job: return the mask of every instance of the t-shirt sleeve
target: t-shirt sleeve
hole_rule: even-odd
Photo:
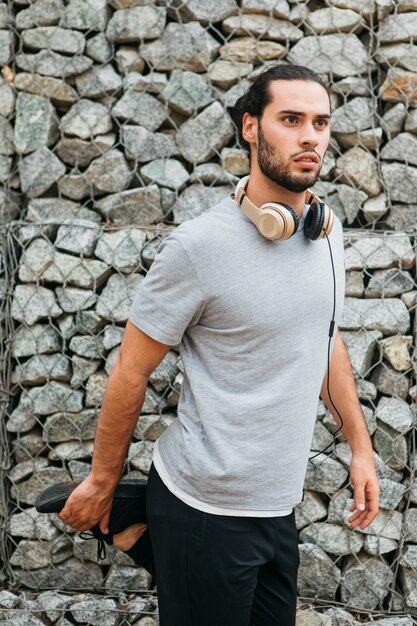
[[[152,265],[138,289],[130,310],[129,319],[134,325],[157,341],[170,345],[175,345],[179,344],[187,327],[195,325],[200,318],[204,308],[204,296],[196,270],[189,256],[172,232],[161,243],[156,254]]]

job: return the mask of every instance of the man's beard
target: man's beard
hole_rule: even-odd
[[[281,153],[266,140],[262,132],[260,123],[258,126],[258,143],[257,158],[258,164],[263,174],[276,184],[292,192],[302,192],[313,185],[318,179],[321,167],[318,168],[316,173],[311,171],[308,173],[302,173],[296,176],[289,173],[289,167],[285,164]]]

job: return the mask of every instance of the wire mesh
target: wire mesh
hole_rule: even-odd
[[[95,548],[53,515],[39,515],[33,503],[39,490],[62,479],[83,479],[89,472],[96,425],[106,381],[117,356],[132,297],[152,263],[160,241],[179,224],[200,214],[232,191],[238,179],[249,172],[248,154],[237,140],[230,115],[234,103],[261,71],[276,63],[304,64],[316,71],[331,84],[332,138],[314,190],[332,207],[344,225],[346,253],[346,303],[340,330],[351,360],[361,404],[372,441],[381,489],[381,511],[369,528],[352,532],[346,522],[353,493],[349,477],[350,449],[341,432],[336,446],[309,463],[305,484],[305,499],[295,508],[301,561],[299,575],[300,623],[309,623],[311,605],[334,623],[383,623],[383,617],[396,616],[397,624],[411,624],[417,614],[417,568],[416,409],[416,185],[417,4],[411,0],[314,0],[309,2],[278,0],[158,0],[65,0],[0,2],[0,136],[1,346],[0,495],[0,585],[16,591],[17,600],[0,591],[0,620],[12,622],[26,610],[42,619],[96,622],[93,592],[106,593],[108,622],[151,624],[157,619],[157,600],[148,575],[119,550],[108,548],[106,563],[98,565]],[[124,468],[124,476],[147,478],[155,440],[174,421],[184,371],[175,345],[152,375]],[[317,452],[330,442],[337,425],[321,400],[311,450]],[[79,620],[68,606],[77,601],[87,613]],[[131,592],[132,615],[122,592]],[[51,601],[47,614],[42,604],[44,597]],[[17,595],[24,588],[37,594]],[[349,609],[350,618],[336,612]]]

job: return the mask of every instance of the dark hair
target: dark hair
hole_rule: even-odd
[[[305,66],[285,64],[279,64],[271,67],[257,76],[254,82],[244,94],[236,101],[231,113],[232,118],[237,130],[237,136],[241,147],[248,151],[250,156],[250,144],[243,138],[242,131],[242,120],[243,116],[246,112],[260,119],[265,108],[272,100],[272,95],[269,88],[269,83],[275,80],[296,80],[313,81],[319,83],[326,91],[330,97],[330,86],[314,71]]]

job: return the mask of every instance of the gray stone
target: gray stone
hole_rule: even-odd
[[[51,223],[61,223],[67,219],[86,219],[90,221],[100,222],[100,215],[88,209],[83,207],[78,203],[69,200],[58,198],[42,198],[29,200],[26,219],[30,222]]]
[[[133,435],[136,439],[141,440],[156,441],[161,434],[165,431],[176,418],[174,415],[166,414],[161,416],[159,414],[155,415],[141,415],[138,421],[135,429]]]
[[[380,508],[386,509],[393,510],[397,508],[403,497],[407,489],[407,486],[392,480],[384,478],[379,479],[380,487]]]
[[[54,293],[49,289],[35,285],[16,285],[14,292],[11,314],[13,319],[24,323],[30,326],[44,318],[55,318],[61,315],[62,311],[56,302]]]
[[[179,149],[186,160],[193,163],[200,163],[206,161],[224,146],[234,135],[234,129],[232,121],[219,102],[214,102],[194,118],[189,120],[182,125],[178,131],[176,139]]]
[[[181,24],[174,22],[169,22],[166,27],[161,38],[154,42],[141,44],[139,51],[140,56],[146,60],[157,71],[171,71],[175,69],[182,69],[197,72],[205,72],[221,46],[199,23],[193,22],[186,24]]]
[[[208,68],[208,74],[212,83],[219,86],[221,88],[226,90],[238,82],[244,77],[251,73],[253,69],[252,63],[248,63],[235,61],[231,61],[224,59],[220,59],[213,62]]]
[[[150,467],[152,462],[153,442],[145,441],[138,441],[140,442],[131,443],[128,452],[128,460],[132,467],[141,471],[146,474],[149,474]]]
[[[398,547],[398,542],[394,540],[374,535],[366,535],[364,538],[364,544],[363,546],[366,553],[373,556],[379,556],[387,553],[397,549]]]
[[[417,508],[408,508],[404,513],[404,541],[408,542],[417,543]]]
[[[50,449],[48,453],[48,459],[55,461],[80,460],[85,459],[91,460],[94,446],[94,441],[69,441],[58,444]]]
[[[19,214],[19,210],[20,206],[19,201],[19,196],[15,193],[11,191],[5,190],[0,189],[0,224],[6,224],[15,219],[16,219]]]
[[[332,626],[330,618],[318,612],[313,609],[309,608],[304,610],[297,610],[296,617],[296,622],[297,626]]]
[[[8,529],[13,537],[21,537],[38,540],[50,541],[57,537],[59,533],[58,529],[54,526],[48,516],[45,515],[38,512],[35,507],[30,507],[19,513],[15,513],[10,516]]]
[[[375,298],[378,297],[394,297],[400,295],[405,292],[410,291],[414,288],[414,281],[409,272],[395,268],[385,270],[376,270],[372,276],[365,291],[365,297]]]
[[[351,187],[347,185],[342,184],[338,186],[337,191],[339,199],[343,207],[343,209],[347,219],[347,223],[350,224],[355,220],[363,204],[368,197],[366,193],[357,189]]]
[[[0,608],[4,608],[9,609],[14,608],[19,606],[20,602],[20,597],[7,590],[2,590],[0,593]]]
[[[120,327],[113,325],[106,326],[103,337],[103,346],[106,350],[110,350],[121,343],[123,338],[124,333],[124,329]]]
[[[137,6],[132,8],[116,10],[109,21],[106,32],[106,35],[109,41],[117,43],[134,43],[149,39],[156,39],[162,36],[164,29],[166,18],[166,9],[158,6],[147,5],[145,6]]]
[[[74,288],[62,288],[58,287],[56,290],[57,298],[58,303],[62,310],[68,313],[75,313],[80,310],[88,309],[96,303],[98,295],[93,291]]]
[[[76,136],[83,139],[89,139],[97,135],[103,134],[112,130],[112,122],[108,107],[98,102],[93,102],[83,98],[74,104],[68,112],[61,118],[60,129],[67,135]]]
[[[365,78],[353,76],[347,76],[332,85],[332,89],[334,93],[339,93],[344,95],[353,96],[370,96],[372,93],[372,88],[369,83],[369,81]]]
[[[133,189],[123,192],[106,196],[95,203],[94,208],[98,210],[103,216],[117,226],[142,225],[150,225],[163,219],[164,215],[161,205],[161,195],[157,185],[150,185],[141,188]]]
[[[0,76],[0,115],[8,118],[12,113],[14,109],[15,97],[15,92],[5,80]],[[17,87],[15,78],[14,87]]]
[[[362,300],[355,298],[346,298],[340,326],[341,329],[350,330],[359,330],[364,328],[368,330],[378,330],[386,335],[405,334],[410,328],[410,315],[404,303],[398,299],[372,299]]]
[[[326,617],[330,617],[332,626],[360,626],[360,623],[356,621],[348,611],[343,609],[339,607],[332,607],[327,609],[324,614]]]
[[[141,92],[136,92],[130,89],[123,96],[112,109],[112,115],[116,118],[125,121],[132,121],[152,131],[156,130],[166,118],[166,107],[154,97],[149,94]]]
[[[377,236],[373,237],[369,237],[364,233],[364,237],[360,237],[349,246],[346,251],[346,270],[358,269],[380,269],[394,267],[401,267],[405,269],[410,269],[414,264],[415,260],[409,237],[403,233],[388,234],[382,237]]]
[[[82,399],[83,395],[81,391],[73,390],[66,384],[62,382],[51,381],[40,387],[33,387],[27,391],[27,401],[31,403],[33,412],[38,415],[46,415],[54,413],[58,411],[80,412],[82,408]]]
[[[417,137],[409,133],[405,132],[399,134],[385,145],[380,154],[381,159],[386,160],[393,160],[405,162],[406,164],[417,165],[417,157],[416,153],[417,149]]]
[[[83,385],[84,381],[86,380],[97,370],[101,363],[101,360],[97,359],[96,360],[86,359],[77,355],[73,355],[72,360],[72,368],[73,372],[70,383],[72,388],[77,388]]]
[[[370,154],[360,147],[357,146],[350,149],[337,159],[336,164],[336,174],[339,178],[340,182],[344,182],[360,189],[370,196],[377,196],[382,190],[381,184],[378,175],[376,164],[376,159]]]
[[[407,203],[412,203],[414,191],[417,184],[417,168],[398,163],[381,163],[381,169],[387,191],[387,196],[392,200]]]
[[[367,98],[357,97],[337,109],[332,116],[332,130],[336,133],[351,133],[358,130],[369,128],[374,125],[375,115],[375,105],[371,98]]]
[[[12,31],[4,30],[0,30],[0,63],[3,65],[7,65],[11,60],[13,55],[14,49],[14,36]]]
[[[363,554],[358,555],[349,556],[343,568],[343,575],[341,583],[341,597],[342,601],[364,609],[375,609],[381,603],[388,593],[393,580],[393,572],[386,561],[381,557],[376,558]]]
[[[238,178],[235,176],[224,170],[222,166],[216,163],[206,163],[195,166],[195,167],[190,177],[190,183],[199,183],[203,185],[223,185],[232,182],[237,182]]]
[[[394,106],[403,106],[405,111],[404,116],[405,114],[405,125],[404,127],[405,131],[412,132],[410,133],[416,134],[417,132],[417,109],[411,109],[411,110],[407,112],[406,108],[402,103],[398,103],[400,104]]]
[[[307,489],[323,492],[327,494],[334,493],[345,481],[348,475],[347,471],[342,464],[329,457],[322,453],[310,460],[307,469],[304,486]]]
[[[144,91],[149,93],[160,94],[164,90],[168,83],[167,75],[164,73],[153,72],[149,74],[144,75],[140,73],[143,70],[132,71],[129,65],[129,70],[123,80],[123,83],[125,90],[132,89],[135,91]],[[125,48],[122,45],[119,49],[123,48]]]
[[[102,234],[95,250],[95,256],[102,260],[109,265],[122,272],[129,273],[140,268],[141,260],[141,251],[146,241],[146,237],[145,233],[137,229],[127,229]]]
[[[382,117],[380,121],[381,126],[390,139],[398,134],[402,129],[405,120],[407,115],[407,110],[405,106],[401,101],[391,107]],[[405,128],[405,130],[410,130],[409,128]]]
[[[108,20],[111,13],[110,9],[107,5],[106,0],[69,0],[64,12],[61,24],[64,28],[89,31],[104,31],[107,25]]]
[[[116,136],[113,132],[105,135],[97,135],[93,140],[84,140],[77,138],[64,137],[57,144],[55,148],[58,155],[65,163],[79,167],[85,167],[89,165],[92,160],[102,155],[115,145]]]
[[[16,150],[19,154],[26,154],[44,146],[53,144],[58,138],[58,117],[49,99],[41,96],[24,93],[19,93],[16,100],[16,117],[14,131],[14,143]]]
[[[341,331],[340,335],[348,351],[351,365],[353,370],[354,376],[358,378],[367,376],[371,369],[377,345],[383,336],[382,332],[376,330],[372,331],[366,331],[361,330],[354,332]]]
[[[369,61],[366,48],[360,40],[355,34],[332,34],[328,35],[316,36],[316,35],[304,37],[293,46],[288,56],[288,60],[294,64],[303,64],[320,73],[324,73],[328,72],[337,77],[343,78],[347,75],[358,75],[365,74],[368,70]]]
[[[103,338],[100,336],[95,336],[82,335],[78,336],[72,336],[69,346],[70,350],[82,357],[95,359],[96,358],[101,358],[103,355]]]
[[[8,477],[11,483],[17,483],[21,481],[35,473],[40,469],[48,466],[48,462],[46,458],[42,457],[16,464],[8,473]]]
[[[407,432],[413,424],[413,414],[409,405],[406,401],[398,398],[394,398],[382,397],[379,402],[376,408],[375,415],[378,419],[401,433]]]
[[[124,591],[137,591],[138,589],[147,590],[149,587],[151,578],[147,571],[143,568],[134,567],[125,565],[119,566],[112,565],[107,573],[105,585],[108,590],[116,588],[121,589]],[[153,619],[151,624],[149,620],[153,618],[146,617],[144,623],[143,619],[136,622],[137,626],[157,626]]]
[[[34,505],[37,497],[40,492],[50,486],[58,482],[69,480],[69,475],[65,469],[57,467],[47,467],[38,471],[27,480],[17,485],[12,485],[10,489],[11,496],[19,505],[22,504]]]
[[[412,361],[410,357],[410,350],[413,340],[412,336],[401,336],[389,337],[381,342],[382,351],[383,355],[393,368],[398,371],[408,371],[412,366]]]
[[[69,254],[59,252],[47,241],[40,239],[36,239],[27,248],[20,259],[19,278],[24,282],[29,282],[41,279],[52,282],[84,288],[95,288],[104,282],[110,274],[111,268],[100,261],[89,259],[79,258]]]
[[[383,422],[378,422],[378,428],[374,434],[373,441],[375,448],[385,463],[394,470],[401,470],[405,468],[407,463],[407,442],[405,436],[400,433]]]
[[[85,256],[91,256],[98,240],[100,236],[101,230],[95,222],[91,222],[87,220],[77,219],[65,220],[63,224],[59,227],[55,241],[55,245],[58,249]]]
[[[379,24],[378,39],[380,43],[392,43],[406,41],[410,41],[411,38],[417,36],[417,14],[413,12],[394,15],[389,15]]]
[[[14,358],[25,357],[29,355],[55,352],[60,349],[61,345],[60,337],[57,331],[51,325],[43,324],[36,324],[29,327],[24,325],[20,326],[15,332],[12,339],[12,354]]]
[[[77,413],[73,413],[63,412],[55,413],[47,417],[44,424],[42,438],[49,443],[65,442],[71,439],[79,439],[84,440],[93,439],[95,435],[97,416],[95,409],[87,409]]]
[[[416,92],[417,80],[416,74],[400,68],[390,67],[388,71],[384,82],[379,89],[379,96],[383,101],[394,102],[403,102],[407,104],[410,103],[415,106],[417,100],[417,96]]]
[[[63,195],[76,200],[81,200],[84,198],[91,198],[93,195],[92,185],[87,177],[86,173],[78,174],[71,173],[61,177],[58,182],[58,193],[61,197]]]
[[[238,37],[227,42],[221,47],[220,52],[221,58],[226,60],[247,63],[257,63],[265,61],[280,59],[286,54],[286,48],[278,42],[258,40],[252,37]],[[240,81],[236,87],[239,88],[241,83]]]
[[[31,405],[26,396],[23,396],[18,405],[11,414],[6,423],[6,429],[8,432],[23,433],[31,430],[37,424],[37,420],[33,413]]]
[[[52,184],[58,180],[65,172],[65,166],[54,154],[51,150],[45,146],[25,157],[18,164],[22,190],[28,197],[35,197],[41,195],[50,188]]]
[[[116,274],[112,274],[103,290],[100,298],[96,306],[96,312],[104,319],[115,322],[126,322],[129,315],[131,305],[138,289],[144,277],[141,275],[135,274],[127,276],[123,276]]]
[[[92,374],[89,378],[86,385],[86,390],[85,405],[88,407],[100,407],[103,397],[108,378],[107,372],[101,370]]]
[[[334,600],[341,580],[341,572],[328,555],[318,546],[313,543],[304,543],[299,545],[300,563],[298,573],[298,591],[299,595],[307,597],[317,596],[324,599]]]
[[[398,397],[403,399],[407,398],[409,386],[409,381],[407,377],[405,377],[403,373],[395,370],[387,363],[383,362],[378,365],[374,370],[371,377],[377,388],[380,392],[386,395]]]
[[[12,440],[12,454],[17,463],[23,462],[29,460],[31,460],[39,455],[47,452],[46,446],[42,440],[40,435],[37,430],[32,430],[30,433],[20,436],[16,439]],[[34,505],[34,502],[30,503]]]
[[[74,75],[80,74],[88,69],[93,63],[92,59],[82,55],[78,55],[70,57],[50,50],[41,50],[40,52],[31,54],[27,53],[20,53],[15,56],[16,65],[21,69],[31,73],[36,72],[44,76],[49,76],[62,79]]]
[[[104,95],[108,96],[118,94],[122,88],[122,80],[111,64],[100,66],[94,66],[82,73],[78,72],[75,81],[78,92],[82,97],[89,98],[98,98]]]
[[[30,72],[20,72],[15,76],[14,83],[15,88],[22,91],[42,96],[49,98],[54,105],[67,107],[77,101],[78,97],[77,92],[69,85],[63,79],[44,76]],[[0,100],[2,95],[0,92]]]
[[[16,29],[21,30],[41,26],[45,26],[58,24],[64,9],[64,4],[62,0],[37,0],[30,4],[29,8],[19,11],[16,16]]]
[[[323,519],[327,514],[327,507],[319,494],[313,491],[305,491],[304,498],[294,509],[296,526],[299,530],[316,521]]]
[[[333,442],[333,438],[330,431],[323,422],[317,421],[314,428],[313,436],[311,446],[311,451],[320,451],[324,448],[329,445]]]
[[[415,229],[415,225],[417,221],[417,204],[398,204],[392,206],[387,216],[386,221],[388,227],[398,231],[404,231],[413,233]]]
[[[88,567],[81,561],[72,557],[61,563],[55,564],[53,568],[49,566],[32,571],[25,569],[14,568],[14,574],[18,584],[37,590],[40,588],[52,588],[56,587],[66,589],[94,588],[102,586],[104,582],[103,577],[102,568],[97,563],[89,563]]]
[[[123,80],[122,78],[123,86],[126,88],[130,82],[126,79],[131,72],[138,73],[144,70],[145,63],[141,56],[139,56],[136,45],[119,45],[115,53],[115,59],[119,73],[125,76]],[[151,85],[152,83],[152,75],[148,75],[148,80]],[[158,91],[153,91],[154,93],[158,93]]]
[[[141,162],[146,162],[161,158],[179,155],[179,151],[176,145],[175,138],[170,135],[163,133],[152,132],[144,127],[132,125],[124,125],[121,129],[121,141],[125,151],[126,158]]]
[[[14,138],[14,130],[10,122],[4,118],[0,118],[0,138],[1,142],[0,153],[6,155],[12,155],[15,153]]]
[[[361,536],[351,532],[351,530],[337,524],[322,522],[316,522],[302,529],[300,533],[300,540],[304,543],[314,543],[330,554],[342,555],[355,554],[361,550],[363,545],[363,540]]]
[[[9,180],[11,174],[12,164],[12,157],[8,157],[3,155],[0,155],[0,182],[5,183]]]
[[[50,380],[69,381],[71,376],[70,363],[68,357],[62,354],[44,354],[42,355],[33,355],[29,360],[15,366],[12,375],[12,383],[19,385],[35,385],[42,384]]]
[[[375,57],[377,61],[385,67],[389,67],[391,65],[397,66],[413,72],[417,71],[417,46],[410,43],[394,43],[394,44],[383,46],[378,46]]]
[[[382,141],[383,131],[381,127],[377,127],[366,130],[357,131],[350,133],[338,133],[336,136],[339,144],[345,148],[351,148],[357,146],[370,150],[375,151]]]
[[[323,35],[331,33],[347,32],[350,33],[361,29],[365,26],[365,22],[358,13],[349,9],[342,9],[334,7],[329,7],[310,12],[307,18],[307,23],[310,29],[308,30],[309,34],[314,33],[318,35]]]
[[[149,162],[140,169],[140,173],[144,181],[149,184],[153,183],[176,190],[182,189],[189,179],[189,174],[180,161],[173,159],[156,159],[156,160]]]
[[[71,55],[74,54],[83,54],[85,45],[85,39],[84,34],[55,26],[45,26],[26,30],[21,33],[22,43],[28,48],[37,50],[42,49],[48,49],[53,50]]]
[[[223,20],[227,17],[238,13],[238,8],[236,0],[218,0],[214,2],[211,0],[189,0],[186,4],[180,0],[170,0],[168,4],[169,8],[169,14],[178,21],[183,22],[198,22],[206,26],[215,22],[219,22]]]
[[[303,31],[289,21],[273,18],[269,16],[257,14],[241,14],[226,18],[222,24],[223,28],[226,33],[232,33],[236,36],[249,34],[257,38],[263,38],[274,41],[293,42],[299,41],[303,36]]]
[[[46,617],[53,622],[55,622],[63,615],[63,611],[73,602],[73,597],[62,593],[63,592],[46,591],[37,595],[37,602],[39,606],[43,611]],[[59,626],[65,626],[64,624]]]
[[[15,21],[14,16],[11,10],[11,7],[9,7],[3,2],[0,6],[0,29],[8,29],[13,26]]]
[[[97,541],[84,541],[77,533],[74,537],[74,556],[83,561],[97,563]],[[111,565],[114,561],[114,553],[117,548],[115,547],[106,545],[106,555],[104,559],[100,559],[100,565]],[[81,462],[72,460],[70,463]]]
[[[232,185],[223,185],[216,187],[212,187],[204,186],[199,183],[195,183],[186,188],[179,197],[173,207],[174,222],[177,224],[197,216],[227,196],[233,189]]]
[[[106,63],[110,62],[112,57],[114,53],[113,46],[108,40],[104,33],[101,32],[96,35],[88,40],[86,44],[85,51],[86,55],[87,55],[99,63]]]
[[[170,79],[168,83],[161,93],[161,99],[169,104],[172,109],[184,115],[189,116],[212,103],[214,99],[211,86],[204,78],[194,72],[175,69],[171,74]]]
[[[95,192],[114,193],[122,191],[128,187],[132,179],[133,175],[129,168],[123,153],[115,149],[108,151],[100,157],[92,161],[85,173],[86,177],[92,185]]]
[[[386,213],[388,208],[386,202],[386,193],[382,193],[375,197],[367,199],[364,203],[362,209],[364,216],[368,223],[375,223],[379,219]]]
[[[163,359],[153,371],[150,375],[149,381],[156,391],[162,392],[165,389],[172,383],[175,378],[178,369],[177,364],[178,360],[178,356],[176,352],[170,350]]]

